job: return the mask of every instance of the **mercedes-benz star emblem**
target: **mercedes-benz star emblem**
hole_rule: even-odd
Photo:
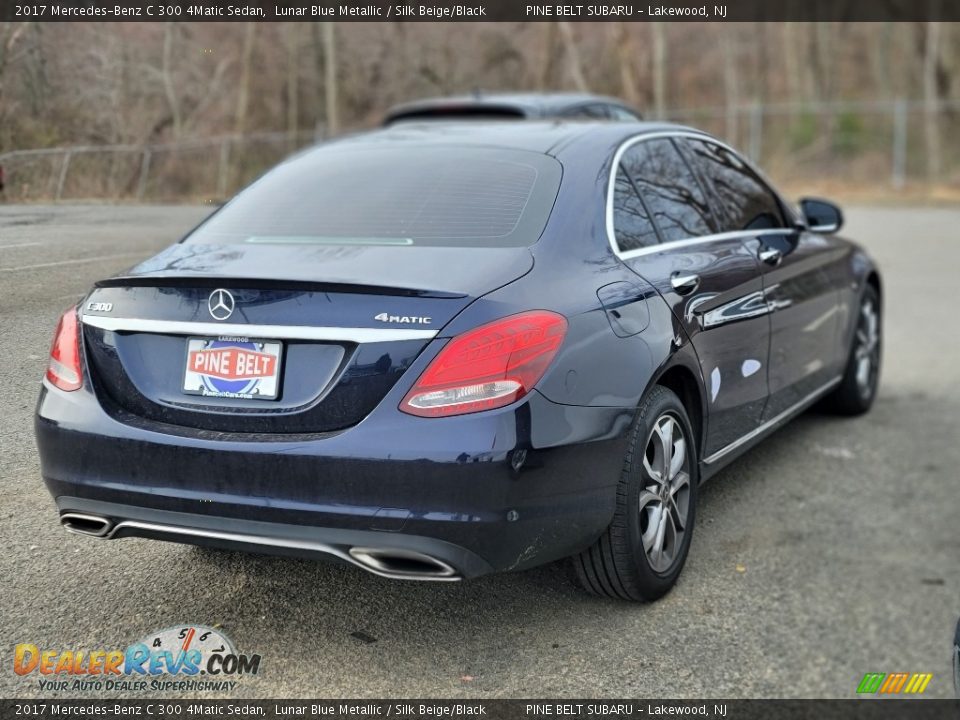
[[[233,296],[228,290],[222,289],[216,289],[210,295],[208,299],[208,310],[213,318],[220,321],[228,319],[233,313],[235,305],[235,301]]]

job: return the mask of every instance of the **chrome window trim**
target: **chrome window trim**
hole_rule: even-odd
[[[842,376],[837,376],[796,403],[748,433],[735,440],[704,459],[703,464],[709,465],[721,459],[738,448],[766,432],[771,430],[812,404],[817,400],[842,381]]]
[[[766,229],[754,231],[738,231],[706,235],[693,238],[671,241],[624,252],[615,248],[614,252],[620,259],[625,260],[640,256],[647,255],[683,247],[693,246],[705,243],[730,239],[751,238],[766,235],[782,235],[790,230],[787,228],[779,229]]]
[[[384,342],[435,338],[437,330],[428,330],[393,328],[322,327],[308,326],[266,325],[232,323],[174,321],[85,315],[81,319],[84,324],[110,331],[155,333],[160,334],[211,336],[237,336],[267,339],[286,339],[364,343]]]
[[[776,234],[781,235],[792,230],[788,227],[782,228],[763,229],[752,231],[732,231],[676,240],[627,251],[620,251],[616,239],[613,218],[613,203],[617,171],[624,153],[635,145],[648,140],[679,137],[695,139],[713,143],[732,153],[759,177],[780,203],[786,213],[788,207],[761,171],[735,149],[727,144],[705,133],[687,130],[670,130],[646,133],[634,136],[621,143],[614,155],[608,180],[605,217],[608,242],[614,255],[622,260],[629,259],[668,250],[722,240]]]

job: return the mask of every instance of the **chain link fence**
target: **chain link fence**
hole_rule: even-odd
[[[93,200],[146,202],[154,203],[208,200],[224,200],[292,152],[322,139],[322,131],[294,133],[279,132],[233,135],[148,145],[110,145],[21,150],[0,154],[0,165],[3,169],[5,199],[9,202],[29,202],[38,201],[71,202]]]
[[[758,162],[780,185],[829,184],[855,189],[899,191],[909,186],[960,188],[960,102],[942,103],[932,110],[919,102],[902,101],[795,104],[756,104],[671,110],[665,113],[667,119],[706,130],[734,145]],[[140,146],[129,145],[89,146],[14,151],[0,155],[6,187],[3,195],[8,202],[71,202],[88,200],[142,202],[187,202],[224,200],[292,152],[324,138],[322,130],[296,133],[274,132],[225,136]]]
[[[669,120],[697,127],[725,140],[741,150],[760,165],[772,178],[789,183],[824,181],[854,187],[901,190],[909,184],[960,186],[960,102],[941,102],[931,109],[917,101],[894,100],[875,102],[856,102],[765,104],[674,110],[665,113]]]

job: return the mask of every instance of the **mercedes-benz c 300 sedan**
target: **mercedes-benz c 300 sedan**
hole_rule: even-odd
[[[269,172],[176,244],[125,273],[102,281],[59,321],[37,410],[36,429],[43,475],[67,530],[101,538],[143,537],[283,554],[333,556],[384,577],[447,581],[530,567],[569,556],[587,590],[634,601],[656,599],[675,583],[691,546],[700,483],[818,400],[848,415],[867,411],[876,395],[880,360],[881,279],[864,250],[834,235],[843,220],[837,207],[808,199],[795,210],[735,150],[700,132],[666,124],[439,124],[399,126],[332,142],[301,153]]]

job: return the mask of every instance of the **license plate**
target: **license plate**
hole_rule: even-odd
[[[189,338],[187,342],[186,363],[182,391],[187,394],[226,398],[273,400],[278,397],[280,365],[283,345],[279,342],[230,337],[212,338]]]

